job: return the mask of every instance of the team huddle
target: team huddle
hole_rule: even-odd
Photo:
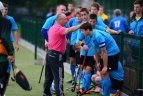
[[[123,32],[138,36],[143,36],[143,2],[139,0],[134,1],[134,11],[130,15],[131,22],[129,28],[126,18],[121,17],[121,10],[119,9],[114,10],[114,14],[116,18],[112,19],[108,27],[107,25],[108,17],[103,11],[104,7],[99,4],[100,3],[95,2],[91,5],[89,9],[80,7],[73,7],[72,3],[68,3],[68,11],[66,11],[66,7],[63,5],[58,5],[56,9],[56,14],[50,13],[48,14],[45,22],[41,30],[41,33],[45,40],[45,46],[47,49],[45,69],[45,79],[44,83],[43,96],[52,96],[53,90],[57,96],[65,96],[63,89],[64,69],[63,61],[65,63],[66,47],[68,43],[70,45],[69,50],[70,64],[70,68],[72,80],[68,81],[68,83],[72,83],[72,91],[76,91],[81,96],[85,94],[90,94],[90,90],[97,88],[101,90],[101,96],[120,96],[123,84],[124,78],[124,72],[123,67],[120,61],[120,50],[114,39],[111,34],[115,34],[117,35]],[[7,15],[8,11],[8,5],[4,3],[0,2],[0,20],[1,24],[0,29],[0,96],[5,96],[5,92],[8,85],[8,82],[10,77],[11,65],[15,66],[14,65],[15,57],[15,53],[14,48],[18,50],[19,49],[17,32],[18,28],[16,23],[13,17]],[[54,91],[53,88],[53,84],[54,86]],[[78,68],[78,70],[75,69]]]
[[[61,40],[63,44],[65,41],[61,39],[59,39],[60,36],[67,39],[66,40],[70,43],[70,50],[69,54],[70,58],[70,67],[72,78],[71,82],[74,80],[76,72],[75,70],[78,65],[78,69],[79,68],[77,76],[81,80],[81,84],[82,83],[78,92],[82,93],[83,92],[90,88],[91,81],[92,82],[93,82],[99,86],[101,87],[103,96],[110,96],[111,92],[114,96],[118,96],[120,95],[120,91],[122,88],[124,77],[124,71],[121,63],[119,60],[120,49],[118,47],[115,41],[111,35],[109,34],[118,34],[122,31],[118,30],[116,31],[109,28],[103,21],[101,17],[97,15],[100,6],[97,2],[91,5],[90,10],[86,8],[77,7],[74,11],[73,10],[74,14],[70,20],[69,18],[67,22],[65,22],[66,18],[65,12],[67,8],[63,5],[59,5],[57,8],[57,14],[47,19],[41,31],[45,39],[45,43],[48,47],[49,50],[48,50],[46,58],[46,76],[44,86],[44,92],[43,96],[51,96],[51,94],[50,87],[54,79],[56,96],[64,96],[62,83],[64,83],[60,81],[61,78],[63,82],[63,75],[59,75],[60,69],[55,68],[58,63],[60,65],[57,67],[59,68],[64,66],[59,63],[62,63],[59,59],[61,59],[60,56],[65,54],[65,49],[64,51],[65,45],[63,48],[59,48],[64,45],[60,42]],[[58,60],[56,63],[56,59],[58,59]],[[54,55],[54,54],[58,54],[59,55]],[[71,33],[70,35],[67,33]]]

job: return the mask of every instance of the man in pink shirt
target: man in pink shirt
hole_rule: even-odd
[[[80,28],[81,25],[75,26],[74,27],[66,28],[64,27],[66,23],[66,15],[64,14],[58,14],[56,18],[57,23],[50,28],[48,32],[49,43],[48,46],[49,49],[46,56],[46,70],[45,68],[46,73],[44,85],[44,92],[43,96],[52,96],[50,91],[50,87],[52,83],[53,79],[54,80],[56,95],[57,96],[64,96],[63,87],[64,70],[62,57],[65,52],[66,48],[66,34],[67,34],[76,30],[79,28]]]

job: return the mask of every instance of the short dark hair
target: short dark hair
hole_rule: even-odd
[[[95,14],[90,14],[89,17],[91,19],[96,19],[97,21],[97,15]]]
[[[81,24],[83,25],[79,28],[82,29],[87,30],[88,28],[91,32],[92,30],[92,25],[91,24],[87,22],[88,23]]]
[[[140,4],[138,5],[143,6],[143,2],[141,0],[137,0],[133,3],[136,4]]]
[[[10,6],[6,3],[3,3],[4,7],[10,8],[8,7]]]
[[[92,4],[91,7],[96,7],[98,11],[100,7],[100,4],[96,2]]]
[[[86,13],[90,13],[89,12],[87,8],[82,8],[80,12],[84,12],[85,11]]]

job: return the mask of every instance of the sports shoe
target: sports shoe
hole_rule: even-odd
[[[89,90],[85,92],[84,90],[80,89],[78,93],[83,94],[90,94],[91,91]]]
[[[100,92],[100,88],[97,86],[94,87],[94,92]]]

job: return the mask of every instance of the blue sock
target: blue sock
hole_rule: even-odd
[[[77,79],[80,80],[81,79],[82,69],[80,69],[78,70]]]
[[[101,80],[101,84],[103,91],[103,96],[110,96],[111,83],[110,78],[108,77],[106,78],[102,78]]]
[[[85,72],[83,77],[82,80],[82,88],[83,90],[87,90],[90,86],[91,78],[91,74],[86,72]]]
[[[75,68],[76,70],[76,64],[71,64],[70,67],[72,78],[74,78]]]

